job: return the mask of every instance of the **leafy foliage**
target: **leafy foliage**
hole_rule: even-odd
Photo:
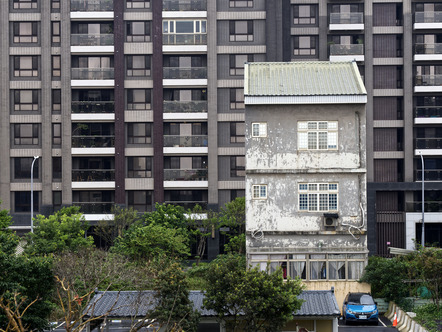
[[[245,240],[245,197],[237,197],[236,199],[228,203],[221,209],[220,218],[220,227],[227,227],[231,230],[225,233],[229,239],[229,243],[225,246],[225,251],[229,253],[234,253],[245,254],[246,243]]]
[[[114,247],[112,248],[113,252],[119,253],[127,256],[136,261],[150,260],[159,256],[176,257],[174,258],[184,257],[189,255],[188,237],[184,236],[181,231],[173,228],[168,228],[155,223],[151,223],[144,226],[133,225],[125,232],[124,236],[118,238]]]
[[[184,208],[180,206],[176,205],[168,204],[162,204],[156,203],[154,212],[145,213],[143,217],[146,224],[154,223],[168,228],[179,229],[187,229],[187,218],[185,214],[186,212]]]
[[[297,298],[303,288],[300,279],[284,281],[281,270],[271,274],[266,271],[260,271],[256,269],[246,269],[245,257],[237,255],[220,256],[210,264],[206,276],[208,284],[204,306],[215,311],[221,320],[227,316],[232,319],[226,319],[226,327],[231,330],[254,331],[279,331],[287,321],[293,317],[293,313],[301,307],[302,301]]]
[[[428,332],[436,332],[441,331],[442,327],[442,311],[440,307],[433,303],[431,303],[415,308],[416,315],[415,320],[426,328]]]
[[[28,233],[28,244],[25,250],[28,254],[42,255],[59,252],[67,250],[75,251],[85,247],[89,247],[93,245],[93,237],[85,237],[86,231],[89,227],[83,216],[79,211],[79,207],[72,206],[64,208],[46,218],[44,215],[37,215],[34,225],[34,233]]]

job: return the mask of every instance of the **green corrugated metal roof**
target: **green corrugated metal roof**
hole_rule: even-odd
[[[322,95],[326,96],[335,95],[365,95],[367,94],[357,67],[356,62],[338,62],[319,61],[315,62],[286,62],[282,63],[274,62],[250,63],[246,64],[245,81],[245,95],[250,96],[315,96]]]

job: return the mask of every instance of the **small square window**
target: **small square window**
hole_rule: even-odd
[[[252,137],[267,137],[267,123],[252,123]]]
[[[253,199],[267,199],[267,185],[253,185],[252,188],[252,195]]]

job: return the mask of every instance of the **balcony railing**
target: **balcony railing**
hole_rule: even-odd
[[[163,34],[163,45],[206,45],[207,43],[207,34]]]
[[[166,113],[189,113],[193,112],[198,113],[206,113],[208,108],[208,106],[207,101],[164,101],[163,104],[163,111]]]
[[[442,23],[442,12],[416,12],[415,15],[415,23]]]
[[[424,180],[427,181],[442,181],[442,169],[425,169]],[[415,173],[415,181],[422,181],[422,170],[416,170]]]
[[[174,0],[163,0],[163,10],[166,11],[206,11],[207,9],[207,0],[191,0],[190,2],[186,3],[180,3],[180,1]]]
[[[208,136],[206,135],[196,135],[188,136],[168,135],[164,135],[164,147],[207,147],[208,143]]]
[[[111,213],[113,207],[115,203],[111,202],[104,203],[90,202],[73,202],[73,205],[78,206],[79,206],[82,213],[89,214],[94,214]]]
[[[435,117],[442,117],[442,106],[417,106],[415,109],[415,116],[416,118]]]
[[[364,45],[362,44],[341,45],[339,44],[333,44],[331,45],[330,46],[330,55],[363,55],[364,53]]]
[[[72,101],[71,104],[71,109],[72,113],[114,113],[114,106],[115,102],[113,101]]]
[[[166,204],[178,205],[186,209],[192,209],[198,204],[204,211],[205,209],[206,211],[208,202],[206,201],[165,201]]]
[[[442,202],[440,201],[425,201],[424,207],[425,206],[424,212],[441,212],[442,210]],[[422,204],[421,200],[416,202],[406,202],[406,208],[407,212],[421,212],[422,210]]]
[[[72,181],[115,181],[115,170],[113,169],[99,170],[101,169],[73,169],[72,172]]]
[[[163,78],[166,79],[206,79],[207,77],[207,67],[190,67],[192,68],[186,67],[167,67],[163,68]]]
[[[101,80],[114,79],[114,68],[72,68],[71,71],[71,79],[78,80]]]
[[[115,145],[115,136],[73,136],[72,139],[72,147],[79,148],[85,148],[106,147],[114,147]]]
[[[419,149],[441,149],[442,147],[442,138],[416,138],[415,142],[416,147],[414,148]]]
[[[113,11],[113,0],[71,0],[71,11]]]
[[[175,169],[165,169],[164,172],[164,180],[167,181],[207,181],[208,177],[208,170],[206,169],[191,169],[187,170]]]
[[[105,46],[114,45],[114,35],[112,34],[71,34],[71,46]]]
[[[418,86],[438,86],[442,85],[442,75],[416,75],[415,81],[415,85]]]
[[[359,12],[354,12],[352,13],[330,13],[330,24],[363,24],[363,20],[364,14]]]

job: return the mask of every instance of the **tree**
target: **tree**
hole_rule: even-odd
[[[121,237],[126,230],[132,225],[140,222],[140,217],[137,211],[132,208],[123,208],[115,204],[112,209],[113,218],[98,221],[98,223],[94,230],[95,234],[103,239],[109,247],[113,246],[117,237]]]
[[[386,258],[375,256],[370,256],[368,263],[360,280],[358,281],[369,283],[371,287],[372,296],[377,297],[384,298],[388,301],[394,301],[399,304],[403,298],[408,295],[408,286],[403,282],[407,277],[408,264],[398,257],[390,258]]]
[[[161,256],[180,258],[188,256],[189,252],[188,237],[182,234],[180,230],[172,228],[168,228],[155,223],[151,223],[144,226],[133,225],[125,232],[123,237],[119,237],[116,241],[115,246],[111,248],[113,252],[119,253],[127,256],[134,260],[139,261],[150,260]]]
[[[226,245],[225,250],[227,252],[245,254],[245,247],[246,249],[245,240],[245,197],[237,197],[236,199],[228,203],[221,209],[220,218],[220,227],[228,227],[230,231],[225,233],[229,239],[229,243]]]
[[[181,206],[169,204],[162,204],[156,203],[154,212],[145,213],[143,217],[146,224],[154,223],[169,228],[180,229],[187,232],[187,218],[185,209]]]
[[[8,325],[36,330],[42,330],[47,327],[48,323],[47,319],[52,309],[51,296],[53,288],[52,259],[45,257],[31,257],[16,254],[16,250],[19,240],[16,234],[7,227],[11,224],[11,219],[6,210],[2,210],[0,215],[0,295],[2,306],[0,313],[0,329],[6,330]],[[27,314],[17,320],[19,314],[23,314],[23,310]]]
[[[177,262],[165,262],[163,269],[159,270],[155,283],[156,299],[156,306],[150,316],[159,323],[160,327],[167,331],[175,330],[176,331],[196,331],[199,323],[200,314],[193,309],[193,305],[189,298],[188,284],[186,280],[186,275]]]
[[[13,299],[5,299],[4,297],[0,297],[0,309],[5,313],[8,323],[5,329],[0,328],[0,332],[6,332],[10,331],[17,332],[24,332],[30,330],[29,326],[23,323],[23,317],[28,309],[39,299],[35,299],[29,303],[25,307],[26,298],[20,296],[20,294],[15,292],[13,295]]]
[[[217,314],[219,319],[224,320],[229,331],[279,331],[288,320],[292,319],[295,311],[301,307],[302,301],[297,298],[303,288],[300,279],[284,281],[281,270],[271,274],[266,271],[260,271],[256,268],[252,269],[246,269],[245,258],[240,255],[227,255],[219,257],[210,263],[206,276],[208,283],[204,305],[205,309],[214,310]]]
[[[74,206],[61,209],[48,217],[41,215],[37,215],[34,225],[34,233],[28,233],[28,244],[25,250],[28,254],[42,255],[70,250],[74,251],[86,247],[93,246],[93,239],[91,236],[87,237],[85,235],[88,228],[89,227],[83,216],[79,211],[79,207]]]

